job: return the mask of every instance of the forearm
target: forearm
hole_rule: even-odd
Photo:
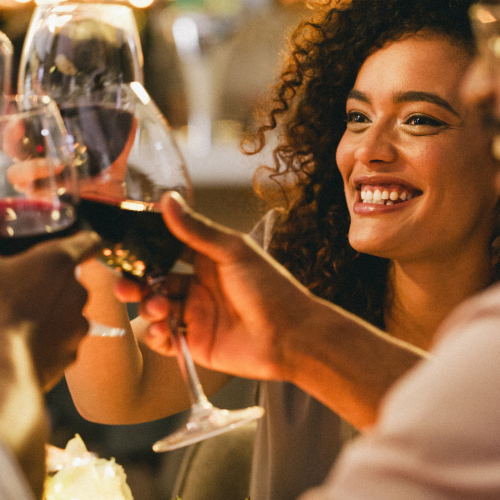
[[[286,343],[283,347],[282,365],[287,365],[285,377],[322,402],[359,429],[363,429],[373,424],[376,418],[380,401],[390,386],[402,375],[428,354],[423,351],[398,340],[330,303],[314,299],[314,311],[305,316],[309,323],[300,325],[294,334],[286,337]],[[309,331],[310,335],[304,336],[304,331]]]
[[[81,280],[89,292],[89,299],[85,309],[85,316],[106,325],[126,329],[126,334],[122,337],[95,337],[89,336],[81,342],[76,363],[66,370],[66,378],[76,407],[83,417],[89,420],[109,424],[130,424],[159,419],[189,408],[190,401],[175,357],[166,357],[152,351],[139,340],[149,324],[139,318],[130,323],[125,304],[118,301],[113,294],[113,286],[117,278],[100,264],[95,261],[82,266]],[[203,383],[207,383],[207,392],[211,394],[227,382],[226,376],[205,370],[199,372]]]
[[[170,412],[178,411],[177,407],[171,408],[157,408],[155,403],[159,398],[153,374],[168,371],[168,364],[175,366],[175,360],[166,360],[152,353],[145,347],[142,349],[133,333],[125,304],[118,301],[113,294],[113,286],[117,277],[98,262],[92,260],[81,267],[80,280],[88,290],[89,296],[84,312],[86,317],[102,324],[125,329],[126,333],[123,337],[87,337],[80,344],[77,361],[66,370],[66,377],[76,408],[88,420],[111,424],[121,424],[134,423],[161,417]]]

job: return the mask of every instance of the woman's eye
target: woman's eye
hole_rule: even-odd
[[[352,111],[347,113],[347,122],[350,123],[367,123],[370,121],[364,114],[357,111]]]
[[[355,133],[364,131],[369,125],[371,121],[366,115],[358,111],[351,111],[347,113],[346,126],[347,130]]]
[[[441,121],[431,117],[424,115],[413,115],[407,119],[404,123],[408,125],[417,126],[443,127],[447,125]]]

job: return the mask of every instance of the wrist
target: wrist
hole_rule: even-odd
[[[300,386],[305,373],[310,369],[311,362],[315,362],[320,355],[320,351],[326,347],[324,341],[331,331],[331,322],[329,322],[329,311],[318,298],[309,293],[301,299],[301,306],[293,318],[289,318],[286,330],[281,334],[277,334],[275,365],[280,380],[285,380]]]

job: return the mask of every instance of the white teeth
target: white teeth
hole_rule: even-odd
[[[370,189],[365,189],[361,191],[360,196],[363,203],[369,203],[380,204],[393,205],[395,201],[399,199],[403,201],[411,200],[413,197],[409,192],[404,191],[400,194],[395,190],[393,191],[376,189],[373,193]]]

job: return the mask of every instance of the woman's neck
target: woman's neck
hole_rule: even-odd
[[[430,346],[435,333],[439,325],[448,314],[461,302],[475,293],[480,291],[496,280],[497,274],[488,256],[479,259],[477,255],[471,259],[457,259],[449,258],[446,262],[401,264],[393,261],[389,274],[389,291],[385,314],[386,331],[392,335],[427,350]]]

